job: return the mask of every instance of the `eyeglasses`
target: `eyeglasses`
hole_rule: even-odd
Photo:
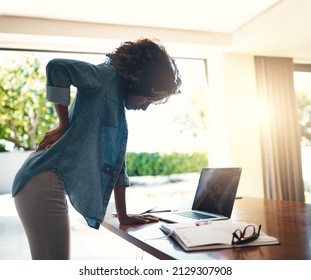
[[[248,225],[243,230],[238,229],[233,232],[232,243],[232,245],[238,245],[247,243],[251,242],[255,240],[259,237],[261,228],[261,225],[259,225],[257,233],[255,225]]]

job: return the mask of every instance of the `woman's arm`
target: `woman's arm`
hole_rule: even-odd
[[[58,104],[54,104],[57,114],[57,115],[59,119],[59,127],[63,128],[66,131],[68,129],[69,125],[68,110],[68,106],[66,106]]]
[[[70,88],[72,85],[78,88],[84,88],[95,89],[103,86],[104,81],[109,81],[112,77],[114,72],[110,70],[112,68],[104,65],[100,66],[77,60],[63,59],[53,59],[46,65],[47,87],[47,93],[46,91],[47,100],[55,104],[55,108],[59,119],[59,125],[55,128],[47,132],[42,140],[39,144],[36,150],[37,151],[48,148],[60,138],[65,133],[69,126],[68,113],[68,106],[70,102]]]
[[[123,224],[141,224],[153,222],[157,222],[159,220],[153,217],[142,216],[138,215],[132,216],[127,215],[126,204],[126,186],[117,186],[114,188],[115,204],[118,218],[120,223]]]

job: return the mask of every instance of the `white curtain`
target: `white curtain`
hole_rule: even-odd
[[[256,77],[257,82],[258,100],[260,108],[261,142],[264,178],[265,198],[295,201],[304,201],[304,190],[301,163],[300,137],[298,124],[297,109],[293,80],[293,61],[289,58],[263,57],[255,57]]]

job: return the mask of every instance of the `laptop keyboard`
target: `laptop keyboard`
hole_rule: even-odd
[[[177,212],[173,213],[175,214],[189,218],[190,218],[198,220],[203,219],[213,218],[216,216],[209,215],[207,214],[199,213],[191,211],[185,211],[181,212]]]

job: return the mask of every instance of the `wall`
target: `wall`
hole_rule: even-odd
[[[31,152],[1,152],[0,155],[0,195],[3,194],[10,194],[11,192],[12,184],[16,173],[30,153]]]
[[[230,54],[214,53],[209,56],[208,61],[208,73],[209,93],[208,110],[210,111],[208,121],[209,133],[209,154],[210,166],[238,166],[243,168],[238,194],[244,196],[263,197],[263,185],[261,159],[260,140],[259,125],[257,111],[257,98],[254,62],[253,56]]]

